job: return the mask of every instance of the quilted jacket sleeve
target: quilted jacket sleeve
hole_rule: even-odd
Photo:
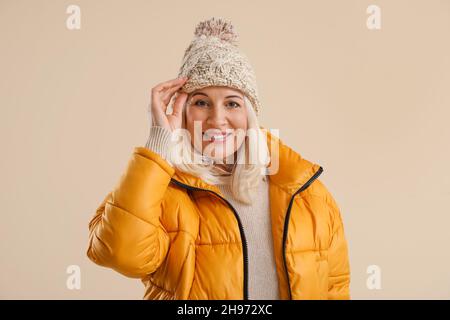
[[[89,241],[87,256],[94,262],[99,265],[111,268],[126,276],[134,278],[141,278],[157,269],[167,254],[170,242],[170,238],[160,222],[161,208],[162,201],[168,185],[175,169],[157,153],[144,147],[135,147],[134,151],[125,172],[117,185],[104,199],[89,224]]]
[[[331,195],[329,195],[329,207],[331,211],[333,230],[331,241],[328,252],[329,272],[329,278],[328,299],[333,300],[345,300],[350,299],[350,291],[349,287],[350,283],[350,271],[348,249],[346,238],[344,232],[344,227],[339,207]]]

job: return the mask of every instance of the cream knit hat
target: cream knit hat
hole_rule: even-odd
[[[258,97],[256,81],[255,75],[247,57],[238,49],[237,44],[238,37],[231,22],[222,18],[212,18],[198,23],[194,33],[195,37],[185,51],[178,77],[188,76],[189,78],[180,90],[189,93],[201,88],[209,86],[228,86],[242,91],[251,101],[256,114],[259,114],[260,104]]]

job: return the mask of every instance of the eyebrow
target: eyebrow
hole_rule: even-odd
[[[195,93],[191,96],[193,97],[197,95],[202,95],[208,97],[208,95],[205,95],[207,94],[200,92],[196,92],[198,93]],[[242,100],[243,100],[243,98],[239,96],[235,95],[231,95],[229,96],[224,97],[227,98],[234,98],[232,97],[238,98]]]

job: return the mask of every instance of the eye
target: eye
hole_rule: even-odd
[[[236,103],[238,102],[230,101],[227,105],[231,107],[232,108],[237,108],[241,107],[240,104]]]
[[[204,107],[208,105],[208,103],[204,100],[200,100],[202,99],[198,100],[193,104],[197,106]]]

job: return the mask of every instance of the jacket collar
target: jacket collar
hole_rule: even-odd
[[[311,162],[301,157],[301,155],[286,145],[277,137],[264,127],[260,126],[262,132],[266,134],[271,160],[269,164],[269,174],[269,182],[273,183],[290,194],[294,193],[299,189],[320,170],[322,170],[321,166]],[[200,178],[189,173],[181,171],[176,168],[175,173],[172,179],[176,184],[181,184],[187,187],[197,189],[206,189],[221,194],[218,187],[207,183]],[[278,159],[278,164],[276,164],[276,159]]]

